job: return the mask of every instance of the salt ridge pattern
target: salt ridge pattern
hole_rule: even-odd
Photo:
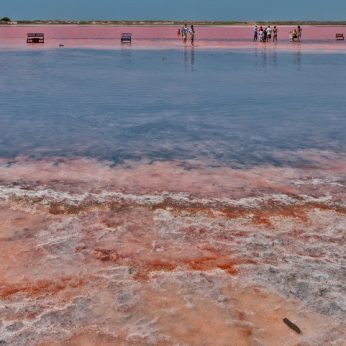
[[[281,176],[277,175],[276,168],[263,168],[267,173],[274,172],[273,185],[278,184],[278,189],[269,193],[255,181],[248,179],[249,171],[207,167],[197,163],[198,169],[185,169],[177,163],[156,163],[155,174],[169,170],[171,180],[176,175],[180,177],[178,186],[164,181],[165,191],[155,184],[155,177],[143,176],[144,172],[151,172],[149,163],[110,167],[105,163],[89,160],[33,161],[19,158],[14,164],[4,160],[0,166],[0,215],[3,221],[0,230],[0,298],[0,333],[2,342],[19,345],[54,345],[91,343],[101,345],[123,344],[192,345],[207,344],[226,345],[233,339],[240,345],[296,345],[342,345],[345,338],[344,316],[346,308],[344,279],[346,270],[344,248],[346,223],[344,197],[343,164],[339,161],[334,174],[329,173],[331,165],[303,173],[302,169],[280,168]],[[235,198],[228,194],[218,197],[220,175],[232,185]],[[296,322],[304,334],[296,336],[281,320],[286,317]],[[196,190],[191,182],[199,184],[208,175],[210,186]],[[129,183],[120,188],[115,185],[124,179]],[[262,168],[256,168],[250,174],[259,174]],[[101,173],[89,176],[88,171]],[[240,182],[248,185],[245,191]]]

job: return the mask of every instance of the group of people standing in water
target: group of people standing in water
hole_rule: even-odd
[[[277,26],[274,26],[273,28],[269,25],[265,27],[261,26],[259,28],[256,24],[253,29],[253,41],[267,42],[274,41],[272,42],[277,42],[278,38],[278,30]],[[300,41],[302,36],[302,29],[300,25],[299,25],[292,31],[290,31],[289,37],[290,41]]]
[[[192,45],[194,44],[195,38],[195,29],[193,23],[190,27],[190,28],[186,25],[188,24],[184,24],[184,26],[180,29],[179,27],[177,35],[182,37],[184,43],[186,43],[188,39],[189,38]]]
[[[297,28],[292,31],[290,31],[289,36],[290,41],[300,41],[302,36],[302,29],[300,25],[298,25]]]
[[[258,27],[259,26],[255,25],[253,31],[253,35],[254,33],[253,39],[254,41],[267,42],[274,41],[272,42],[277,42],[278,38],[278,30],[276,26],[273,27],[273,29],[270,25],[264,28],[262,26]]]
[[[269,25],[265,27],[256,25],[253,28],[253,41],[258,42],[256,41],[263,42],[278,42],[278,29],[276,25],[272,27]],[[178,29],[177,35],[182,38],[183,42],[186,44],[189,38],[192,45],[194,45],[195,37],[195,29],[192,23],[189,28],[185,22],[183,27]],[[289,37],[290,41],[300,41],[302,36],[302,29],[300,25],[292,31],[290,31]]]

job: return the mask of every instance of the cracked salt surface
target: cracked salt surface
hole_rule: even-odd
[[[0,186],[0,248],[0,340],[7,344],[24,345],[115,345],[151,344],[164,345],[228,345],[230,340],[237,340],[237,345],[343,345],[345,338],[345,281],[346,271],[344,250],[346,222],[344,203],[345,192],[342,187],[330,184],[302,184],[297,191],[293,181],[299,181],[300,171],[296,175],[291,172],[275,188],[242,189],[223,194],[212,181],[207,191],[197,191],[189,188],[191,178],[188,174],[179,182],[181,191],[157,188],[154,184],[144,190],[141,185],[123,190],[109,177],[94,188],[76,181],[72,185],[56,180],[53,173],[47,183],[23,181],[19,184],[3,180]],[[286,317],[295,322],[302,331],[303,335],[295,335],[281,320]],[[127,170],[124,174],[128,177],[133,172]],[[249,173],[236,171],[237,176]],[[194,182],[198,175],[192,171]]]

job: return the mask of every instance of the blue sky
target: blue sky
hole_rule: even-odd
[[[103,19],[147,19],[206,20],[263,20],[267,19],[276,20],[302,20],[306,19],[323,20],[346,20],[346,0],[0,0],[0,16],[8,16],[14,19],[78,19],[82,20]]]

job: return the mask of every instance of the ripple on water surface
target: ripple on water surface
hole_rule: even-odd
[[[343,94],[344,87],[346,54],[309,54],[298,50],[291,53],[276,51],[253,50],[249,52],[188,50],[141,51],[121,50],[114,51],[77,49],[66,51],[53,50],[45,51],[0,51],[0,64],[3,68],[0,84],[1,99],[0,132],[0,155],[7,157],[22,155],[34,157],[65,156],[83,156],[111,160],[117,163],[128,159],[171,160],[201,159],[216,160],[218,164],[237,166],[264,164],[285,165],[303,165],[303,161],[294,162],[281,160],[277,155],[282,151],[292,151],[313,149],[345,152],[345,132],[346,126],[344,112],[346,100]]]

